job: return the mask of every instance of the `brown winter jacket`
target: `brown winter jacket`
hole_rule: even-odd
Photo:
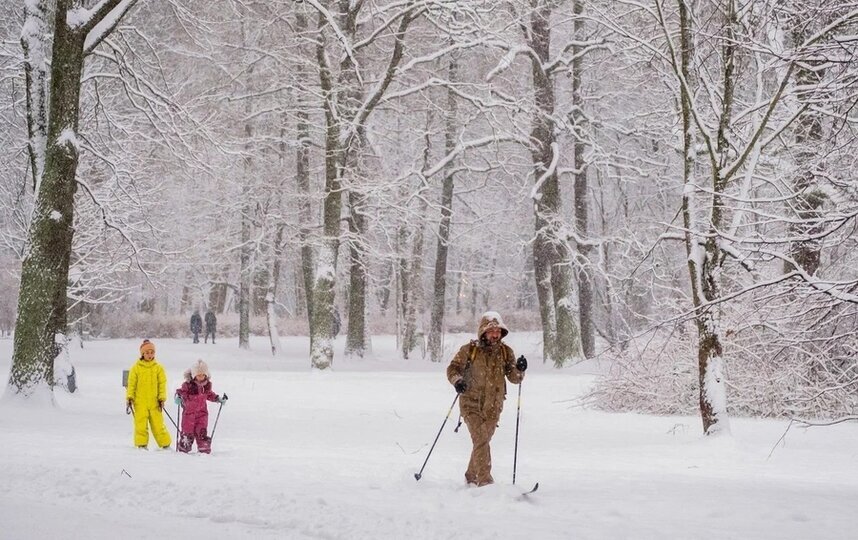
[[[462,415],[477,414],[484,419],[498,421],[506,394],[506,379],[515,384],[520,383],[525,375],[515,367],[515,358],[513,350],[502,341],[491,347],[478,339],[461,347],[447,368],[447,378],[452,385],[462,378],[467,385],[467,389],[461,396],[459,402]],[[507,332],[502,322],[488,321],[483,316],[478,331],[478,336],[482,336],[486,329],[493,326],[499,326],[505,336]]]
[[[524,374],[516,369],[514,353],[508,345],[500,342],[493,347],[474,341],[461,347],[447,368],[447,378],[452,385],[463,378],[468,388],[460,397],[460,409],[463,416],[473,413],[478,414],[484,419],[496,421],[500,416],[506,393],[506,379],[515,384],[521,383]]]

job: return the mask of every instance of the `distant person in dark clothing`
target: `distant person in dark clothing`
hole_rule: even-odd
[[[209,334],[211,335],[212,343],[215,344],[215,336],[217,323],[217,319],[215,315],[211,310],[207,310],[207,311],[204,317],[205,321],[206,330],[205,335],[205,342],[207,343]]]
[[[199,310],[195,310],[190,319],[190,330],[193,335],[193,343],[199,343],[199,334],[202,330],[202,319],[199,313]]]

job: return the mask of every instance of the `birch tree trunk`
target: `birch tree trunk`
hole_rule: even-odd
[[[48,15],[45,0],[25,2],[25,18],[21,38],[21,45],[24,55],[24,63],[28,149],[34,191],[38,191],[44,166],[48,126],[47,95],[48,74],[47,69],[47,41],[49,34],[47,20]]]
[[[723,220],[721,195],[727,182],[721,177],[720,162],[713,166],[712,174],[713,194],[707,212],[710,217],[709,234],[705,238],[697,232],[694,220],[695,148],[692,130],[693,98],[691,84],[693,79],[691,67],[694,54],[692,22],[693,18],[686,1],[679,0],[681,62],[680,69],[682,77],[680,84],[684,153],[683,178],[684,184],[682,208],[686,250],[698,338],[698,358],[699,404],[704,433],[730,432],[726,406],[726,388],[723,372],[723,349],[717,311],[720,307],[711,304],[720,298],[720,267],[723,257],[717,238]],[[729,5],[723,61],[723,100],[717,142],[718,155],[723,156],[726,149],[726,134],[733,97],[733,66],[734,47],[731,43],[735,15],[731,1]]]

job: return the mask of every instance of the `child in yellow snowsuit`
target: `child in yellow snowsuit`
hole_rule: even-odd
[[[147,448],[149,439],[148,428],[151,424],[152,433],[158,445],[165,449],[171,447],[171,438],[165,426],[162,413],[166,395],[167,380],[164,368],[155,359],[155,345],[146,338],[140,346],[140,356],[129,372],[126,398],[128,407],[132,408],[134,413],[134,444],[140,448]]]

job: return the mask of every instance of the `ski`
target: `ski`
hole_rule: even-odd
[[[528,491],[522,493],[519,498],[522,499],[527,499],[529,495],[537,491],[538,487],[539,487],[539,483],[537,482],[533,487],[533,488]]]

